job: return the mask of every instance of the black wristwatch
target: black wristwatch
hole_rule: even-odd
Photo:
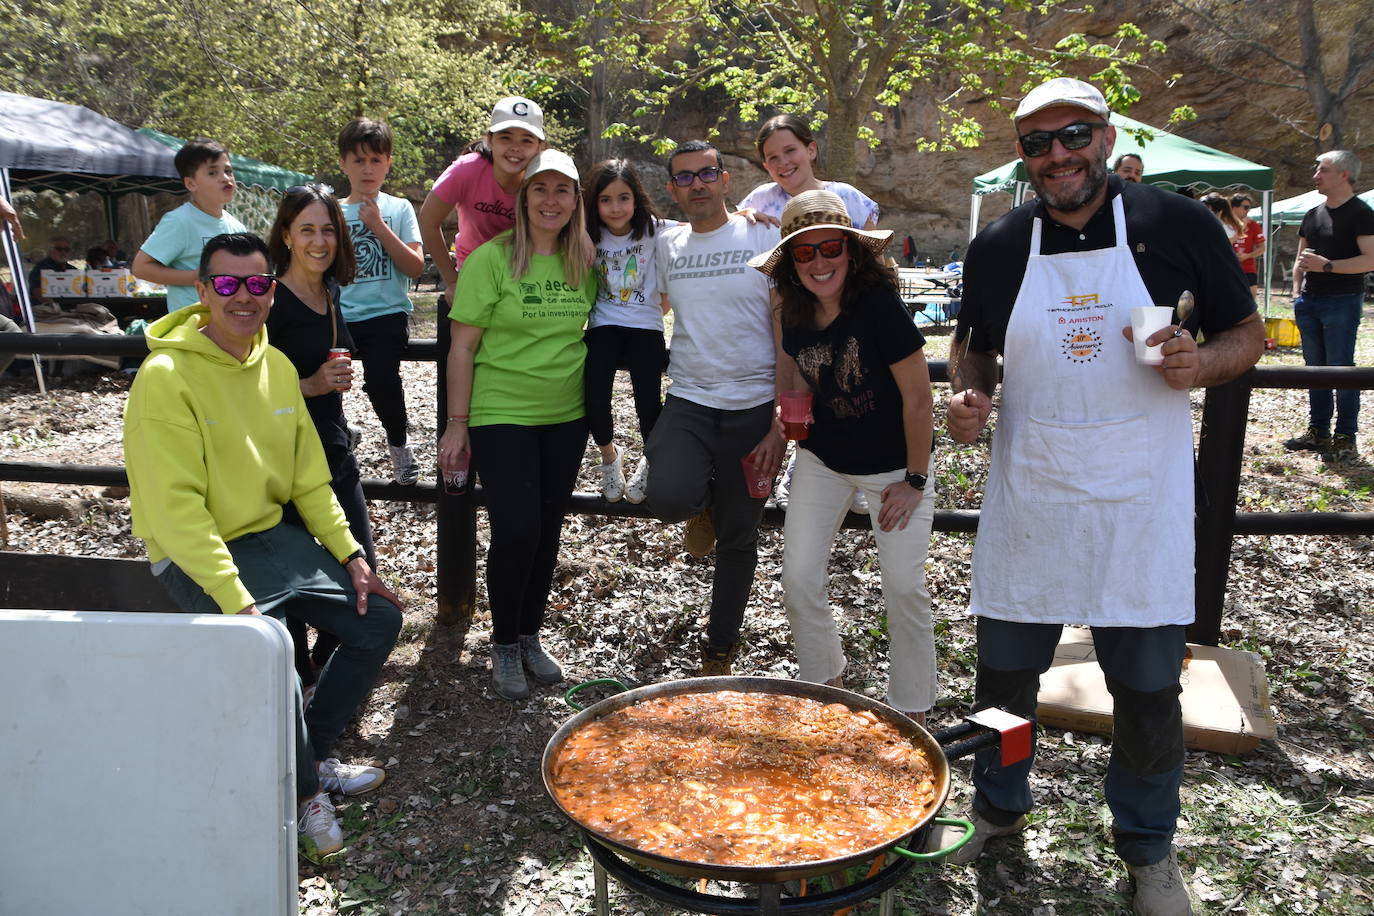
[[[366,555],[362,549],[357,549],[344,560],[342,565],[346,566],[354,560],[357,559],[365,559]]]
[[[1333,263],[1329,258],[1323,265],[1322,272],[1329,273],[1333,272]]]
[[[905,476],[905,482],[912,487],[919,491],[924,491],[928,480],[927,474],[920,473],[908,472]]]

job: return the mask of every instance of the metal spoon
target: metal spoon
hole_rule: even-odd
[[[1177,328],[1172,336],[1177,337],[1182,336],[1185,330],[1184,323],[1194,310],[1195,298],[1191,291],[1185,289],[1180,295],[1175,310],[1175,321]]]

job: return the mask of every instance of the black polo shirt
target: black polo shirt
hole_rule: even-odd
[[[959,336],[973,328],[970,350],[1001,353],[1010,315],[1025,274],[1033,217],[1042,218],[1042,253],[1050,255],[1112,247],[1116,243],[1112,200],[1122,196],[1129,247],[1154,305],[1175,306],[1182,290],[1191,290],[1196,298],[1195,314],[1189,326],[1210,335],[1234,326],[1256,310],[1243,272],[1219,220],[1202,204],[1177,193],[1108,175],[1108,197],[1081,231],[1057,222],[1048,215],[1042,202],[1034,199],[1008,213],[980,232],[970,245],[964,267],[964,296],[959,317]]]

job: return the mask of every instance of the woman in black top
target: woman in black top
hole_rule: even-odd
[[[268,341],[290,359],[299,374],[302,393],[324,449],[331,474],[331,486],[348,520],[352,534],[364,550],[368,564],[376,570],[374,546],[357,463],[348,446],[348,433],[341,392],[352,387],[351,360],[327,358],[331,348],[354,348],[338,304],[339,286],[351,282],[355,271],[354,253],[338,201],[324,185],[310,184],[289,189],[284,195],[268,240],[269,252],[278,276],[275,298],[267,320]],[[297,670],[308,689],[316,679],[314,668],[322,667],[338,643],[331,635],[319,632],[313,652],[306,655],[306,626],[292,618],[287,622],[297,645]]]
[[[780,346],[778,391],[811,391],[814,421],[799,447],[784,530],[783,586],[802,680],[839,685],[846,660],[826,596],[828,554],[856,487],[866,493],[878,550],[890,640],[888,703],[922,723],[935,698],[935,658],[930,602],[923,569],[933,519],[935,486],[928,478],[933,434],[932,396],[921,336],[899,298],[895,274],[879,260],[892,232],[854,229],[842,199],[824,190],[799,193],[784,208],[779,246],[749,263],[775,280],[775,330]]]

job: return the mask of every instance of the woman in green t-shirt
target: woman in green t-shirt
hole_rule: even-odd
[[[447,360],[448,418],[439,446],[439,466],[446,474],[459,470],[468,454],[484,489],[491,532],[486,577],[492,620],[492,675],[495,691],[510,700],[528,696],[527,672],[539,684],[557,684],[563,677],[560,665],[541,648],[539,637],[557,558],[561,528],[588,436],[583,401],[584,325],[597,291],[576,168],[567,154],[545,149],[530,163],[516,198],[516,227],[477,248],[464,263],[453,298],[451,345]]]

